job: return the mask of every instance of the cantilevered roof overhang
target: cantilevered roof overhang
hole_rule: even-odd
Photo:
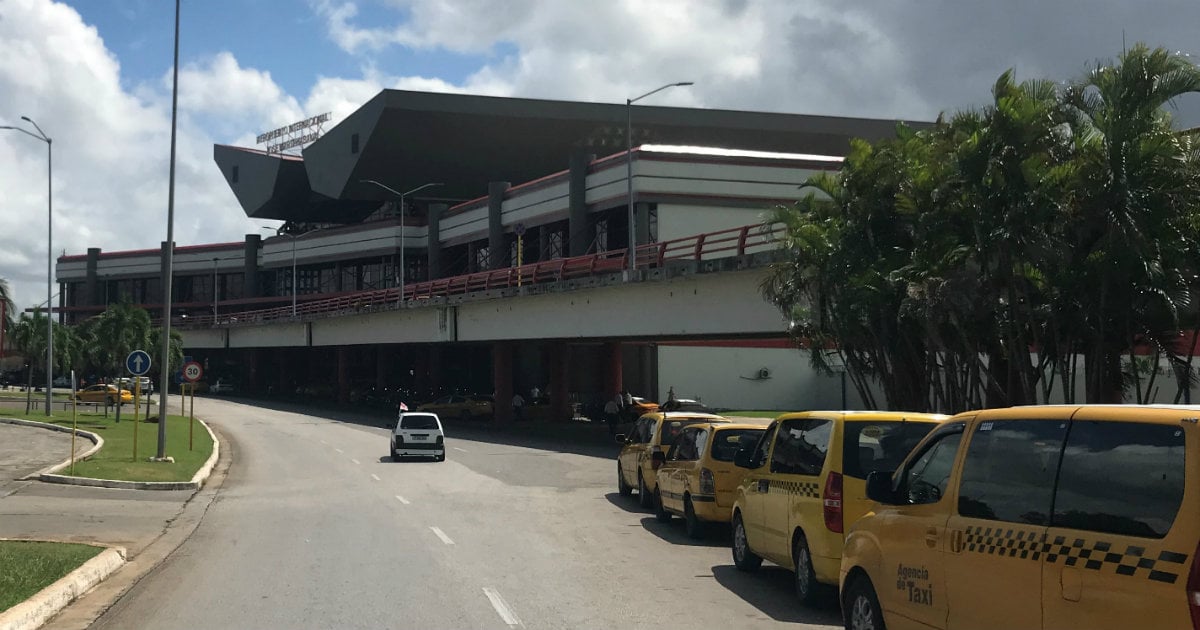
[[[385,190],[359,181],[376,180],[403,192],[431,181],[445,184],[431,192],[431,196],[462,200],[486,194],[488,181],[525,182],[565,168],[572,151],[581,149],[600,156],[625,150],[626,105],[385,90],[303,150],[303,160],[292,156],[269,156],[259,151],[218,146],[214,156],[248,215],[258,218],[347,222],[361,220],[363,203],[390,199]],[[886,120],[635,105],[633,111],[633,144],[654,143],[842,156],[848,152],[851,138],[879,139],[894,134],[896,121]],[[236,165],[239,181],[230,179]]]

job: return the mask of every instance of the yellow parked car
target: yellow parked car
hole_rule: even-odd
[[[129,390],[123,389],[118,390],[116,386],[109,384],[101,384],[99,385],[93,385],[76,392],[75,397],[78,402],[104,403],[115,405],[119,399],[121,403],[133,403],[133,395]]]
[[[868,477],[867,492],[879,505],[850,528],[841,563],[842,600],[847,628],[982,630],[1021,628],[1112,630],[1131,628],[1179,629],[1200,627],[1200,430],[1199,406],[1063,405],[987,410],[957,415],[932,432],[893,473],[881,469]]]
[[[674,441],[685,427],[697,424],[730,421],[720,416],[701,412],[651,412],[639,417],[630,435],[616,434],[616,441],[623,446],[618,456],[617,469],[619,495],[629,496],[636,487],[640,505],[647,508],[652,507],[654,494],[657,487],[656,463],[652,461],[652,453],[660,452]]]
[[[753,572],[765,559],[795,572],[795,590],[803,605],[814,605],[833,596],[838,582],[845,528],[870,510],[872,503],[866,497],[866,477],[873,471],[894,469],[920,440],[949,416],[898,412],[813,411],[780,415],[754,447],[739,451],[734,463],[748,470],[736,492],[732,518],[734,563],[740,570]]]
[[[494,404],[490,396],[472,396],[455,394],[443,397],[428,403],[423,404],[417,407],[416,411],[433,413],[443,418],[454,418],[466,420],[491,418],[494,412]]]
[[[692,538],[701,538],[704,534],[705,524],[711,522],[726,523],[730,521],[735,491],[745,472],[734,465],[735,455],[742,445],[756,443],[766,429],[767,419],[760,422],[702,423],[684,428],[667,453],[651,455],[664,461],[657,471],[657,489],[655,499],[656,517],[661,522],[669,522],[673,514],[684,517],[687,535]]]

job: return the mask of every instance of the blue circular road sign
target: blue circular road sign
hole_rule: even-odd
[[[150,370],[151,364],[151,359],[148,353],[142,350],[135,350],[128,355],[126,362],[126,366],[129,372],[136,376],[140,376],[144,375]]]

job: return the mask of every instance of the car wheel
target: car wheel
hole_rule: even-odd
[[[803,605],[811,607],[820,603],[827,594],[827,589],[817,581],[813,567],[811,553],[807,545],[806,537],[802,533],[797,535],[793,553],[793,557],[795,568],[795,589],[798,598]]]
[[[653,504],[653,498],[650,494],[645,484],[643,476],[639,469],[638,480],[639,505],[644,508],[650,508]]]
[[[391,451],[391,457],[394,462],[398,462],[401,460],[401,456],[398,453],[396,449],[392,448]]]
[[[619,462],[618,464],[617,468],[618,482],[617,486],[619,495],[625,497],[631,496],[633,488],[625,482],[622,468]]]
[[[740,512],[734,514],[733,523],[733,533],[732,550],[733,558],[736,568],[742,571],[749,572],[757,570],[762,565],[762,558],[752,552],[748,545],[745,528]]]
[[[666,511],[665,507],[662,502],[661,492],[656,490],[654,498],[655,517],[658,522],[663,523],[669,523],[673,515]]]
[[[864,576],[859,576],[848,585],[844,599],[845,603],[844,621],[846,630],[886,630],[881,609],[874,591],[868,579]]]
[[[692,539],[702,539],[705,533],[705,524],[697,518],[690,495],[684,497],[684,513],[686,532],[687,536]]]

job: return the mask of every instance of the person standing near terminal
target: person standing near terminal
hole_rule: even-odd
[[[518,421],[523,420],[523,409],[525,401],[518,391],[512,398],[513,418]]]
[[[615,435],[620,411],[620,407],[617,402],[620,398],[620,394],[618,396],[606,402],[604,409],[610,435]]]

